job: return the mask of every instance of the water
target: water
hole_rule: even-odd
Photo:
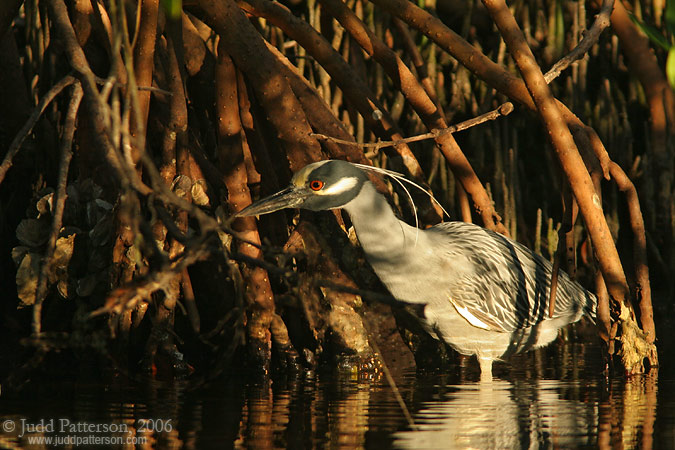
[[[672,430],[675,424],[671,419],[661,434],[654,432],[657,401],[654,379],[639,377],[624,384],[617,380],[612,383],[610,390],[612,394],[607,394],[604,387],[594,382],[569,382],[558,380],[533,380],[514,383],[500,380],[488,385],[478,383],[450,387],[455,392],[450,392],[441,400],[428,402],[416,414],[419,430],[395,433],[397,447],[423,449],[480,448],[608,448],[650,448],[656,434],[663,444],[675,444]]]
[[[129,380],[117,377],[103,382],[74,382],[34,383],[19,398],[5,393],[0,397],[0,448],[45,448],[43,439],[61,439],[59,447],[78,448],[180,448],[285,448],[460,449],[613,448],[675,448],[675,377],[668,366],[646,376],[604,378],[599,372],[599,349],[578,345],[558,345],[514,359],[510,364],[495,364],[495,379],[491,384],[479,383],[475,360],[464,367],[449,367],[424,374],[409,370],[396,373],[397,386],[415,421],[414,427],[407,422],[388,384],[379,373],[308,373],[296,379],[254,384],[242,376],[200,387],[185,383]]]

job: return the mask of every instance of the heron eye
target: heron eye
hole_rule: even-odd
[[[320,180],[311,180],[309,184],[310,189],[317,191],[321,190],[324,186],[324,182]]]

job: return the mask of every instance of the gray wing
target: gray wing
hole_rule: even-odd
[[[543,320],[547,320],[552,264],[522,245],[499,234],[472,224],[461,222],[446,222],[429,229],[432,240],[438,232],[437,243],[443,249],[438,253],[446,260],[444,266],[451,273],[447,274],[447,296],[460,314],[474,326],[495,331],[511,332],[515,330],[530,327]],[[594,318],[596,301],[595,296],[570,279],[565,272],[560,271],[553,319],[566,317],[571,322],[578,320],[584,312]]]

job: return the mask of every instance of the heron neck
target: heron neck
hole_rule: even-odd
[[[343,207],[349,215],[358,238],[366,254],[370,257],[375,257],[388,255],[390,257],[399,252],[404,252],[407,247],[413,245],[419,231],[398,219],[383,195],[377,192],[371,182],[366,182],[363,186],[359,195]]]

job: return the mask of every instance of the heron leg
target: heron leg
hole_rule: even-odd
[[[478,361],[480,366],[481,374],[481,382],[492,382],[492,365],[493,359],[484,357],[478,356]]]

